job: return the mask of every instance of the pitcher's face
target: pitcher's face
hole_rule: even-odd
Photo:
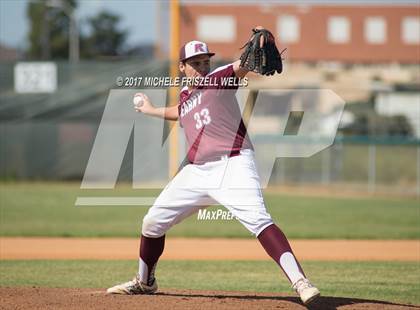
[[[186,60],[185,63],[180,63],[179,67],[180,71],[184,73],[186,77],[203,77],[207,75],[210,71],[210,59],[209,55],[198,55]]]

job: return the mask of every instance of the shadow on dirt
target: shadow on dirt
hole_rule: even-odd
[[[364,304],[359,307],[361,308],[366,309],[374,309],[383,308],[387,306],[406,307],[412,309],[420,309],[420,306],[405,304],[395,303],[383,301],[353,298],[321,296],[306,307],[312,310],[333,310],[343,306],[350,306],[352,305],[356,308],[358,304]],[[268,296],[246,295],[224,294],[211,294],[179,293],[159,292],[154,295],[179,297],[196,298],[209,298],[226,299],[249,300],[272,300],[285,301],[297,304],[303,306],[303,305],[298,297],[280,296]]]

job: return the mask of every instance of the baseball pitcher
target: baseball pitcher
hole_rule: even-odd
[[[256,27],[239,60],[210,72],[210,60],[213,55],[204,42],[192,41],[185,44],[180,50],[179,69],[187,78],[207,78],[213,83],[199,86],[190,83],[181,90],[178,105],[159,108],[154,107],[146,95],[140,93],[136,94],[135,111],[169,120],[179,121],[184,130],[188,147],[188,164],[183,167],[164,189],[143,219],[138,273],[132,281],[117,285],[108,289],[107,294],[153,294],[158,290],[157,281],[154,275],[158,260],[164,250],[165,234],[172,226],[209,205],[220,204],[226,207],[249,231],[255,235],[267,253],[280,267],[305,305],[321,295],[319,290],[310,283],[297,260],[285,235],[273,221],[265,206],[255,162],[253,146],[248,136],[235,95],[238,86],[226,85],[221,82],[226,78],[238,79],[245,77],[249,70],[263,75],[269,75],[282,72],[282,61],[272,34],[261,27]]]

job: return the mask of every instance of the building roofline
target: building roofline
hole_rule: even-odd
[[[195,0],[180,0],[181,4],[194,5],[194,6],[213,5],[235,6],[238,5],[260,6],[279,5],[286,5],[297,6],[301,5],[316,6],[378,6],[389,7],[416,6],[420,8],[418,0],[405,0],[401,1],[389,0],[320,0],[295,0],[297,1],[289,0],[265,0],[264,3],[258,3],[258,1],[252,0],[231,0],[227,2],[226,0],[203,0],[199,1]]]

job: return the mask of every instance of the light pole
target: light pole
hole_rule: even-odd
[[[46,6],[58,8],[62,9],[69,18],[69,58],[70,62],[75,63],[79,62],[79,40],[78,27],[77,20],[75,15],[74,8],[72,7],[66,2],[62,0],[49,0],[45,2]]]

